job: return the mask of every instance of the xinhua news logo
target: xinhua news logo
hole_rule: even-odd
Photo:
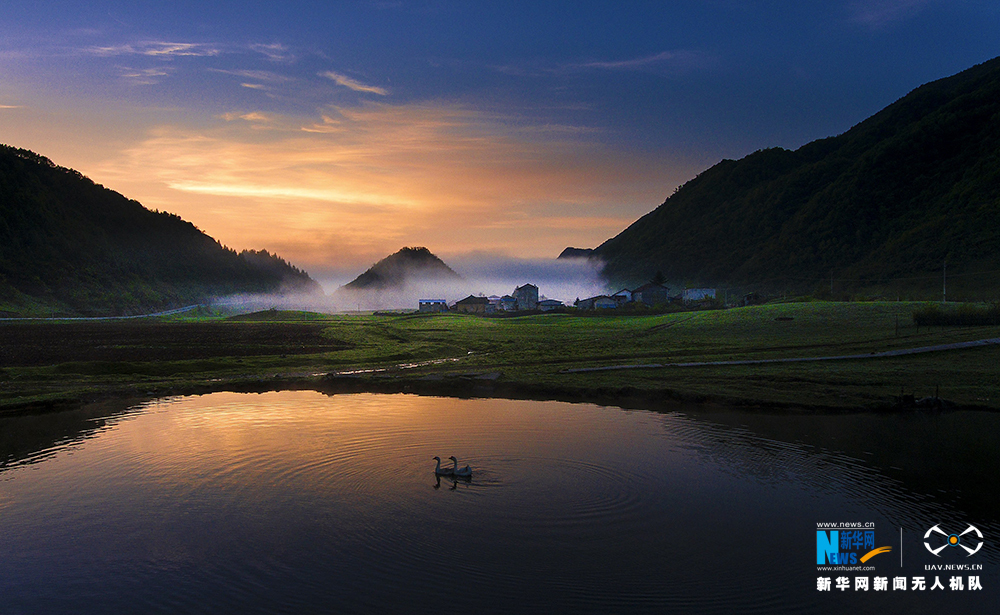
[[[875,547],[875,532],[873,523],[847,523],[843,524],[818,524],[818,526],[834,526],[838,529],[816,529],[816,557],[818,566],[832,565],[851,566],[862,564],[879,554],[889,552],[893,549],[889,546]]]

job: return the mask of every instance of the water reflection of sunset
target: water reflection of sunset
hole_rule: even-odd
[[[0,474],[0,588],[7,604],[26,612],[69,610],[85,595],[92,610],[176,610],[325,612],[334,602],[342,612],[488,611],[490,606],[517,613],[526,600],[547,606],[546,612],[605,613],[610,603],[632,612],[663,612],[693,601],[715,604],[720,612],[771,613],[777,599],[794,612],[826,612],[815,589],[815,572],[793,555],[815,546],[814,537],[792,538],[787,528],[804,519],[859,518],[918,538],[935,519],[969,516],[959,500],[914,490],[860,459],[806,444],[820,427],[856,421],[851,415],[797,415],[796,429],[773,441],[745,426],[731,427],[687,415],[553,402],[287,391],[258,394],[219,393],[149,402],[51,449],[34,463],[9,465]],[[474,469],[468,481],[435,477],[433,456],[452,457]],[[939,417],[921,428],[893,415],[867,416],[873,428],[886,421],[938,433],[951,419]],[[913,593],[883,596],[901,611],[930,599]],[[985,533],[996,531],[995,514],[971,518]],[[992,571],[999,555],[988,543],[978,555]],[[972,608],[995,600],[985,592],[966,598]],[[440,576],[461,573],[463,592]],[[3,427],[31,429],[34,422],[12,420]],[[974,420],[996,421],[979,413]]]

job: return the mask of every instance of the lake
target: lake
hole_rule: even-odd
[[[62,413],[0,418],[0,613],[431,613],[691,613],[998,612],[1000,605],[999,415],[969,412],[833,415],[770,414],[690,407],[661,412],[558,402],[285,391],[261,394],[220,393],[157,400],[126,408],[107,403]],[[474,469],[472,479],[435,478],[433,456],[454,456]],[[818,567],[817,557],[861,557],[874,547],[891,547],[850,571]],[[846,577],[851,587],[838,590],[837,577]],[[902,576],[906,589],[892,588]]]

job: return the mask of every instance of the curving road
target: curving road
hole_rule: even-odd
[[[869,359],[962,349],[983,346],[1000,344],[1000,338],[991,338],[972,341],[945,344],[862,354],[814,357],[720,361],[675,363],[622,365],[582,368],[576,368],[563,370],[559,373],[577,373],[634,369],[648,369],[672,367],[692,367],[715,366],[750,365],[778,363],[807,362],[841,360]]]

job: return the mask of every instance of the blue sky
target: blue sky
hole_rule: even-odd
[[[86,3],[41,1],[0,6],[0,141],[39,152],[149,206],[180,214],[231,247],[275,250],[309,271],[352,272],[405,245],[424,245],[453,260],[470,254],[536,258],[553,257],[566,245],[595,246],[662,202],[677,186],[718,161],[772,146],[795,148],[811,140],[841,133],[918,86],[1000,55],[1000,2],[950,0],[599,2],[124,2],[95,0]]]

